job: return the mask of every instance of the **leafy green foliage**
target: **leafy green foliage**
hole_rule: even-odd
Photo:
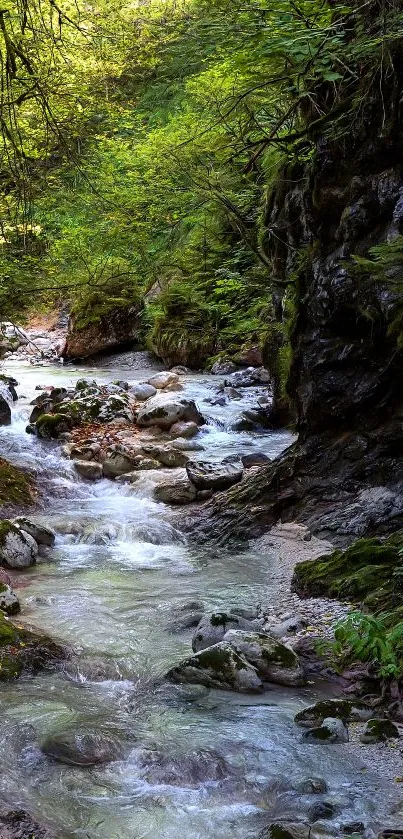
[[[396,624],[391,628],[385,625],[385,619],[383,615],[377,617],[357,611],[353,611],[347,617],[336,624],[334,651],[338,656],[342,655],[349,660],[360,661],[373,664],[377,674],[382,678],[400,678],[403,674],[403,622]]]

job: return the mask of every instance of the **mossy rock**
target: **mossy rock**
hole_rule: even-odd
[[[197,653],[169,671],[166,677],[176,682],[201,684],[210,687],[241,692],[254,693],[262,691],[262,683],[258,676],[254,667],[228,643],[220,642]]]
[[[400,532],[383,541],[376,538],[360,539],[344,551],[337,550],[328,555],[296,564],[291,589],[303,597],[317,596],[356,601],[372,612],[387,611],[401,608],[403,591],[403,557],[401,553],[403,546],[403,534]]]
[[[294,720],[298,725],[305,727],[317,727],[322,725],[324,719],[331,717],[340,719],[345,723],[357,720],[368,720],[373,712],[373,709],[360,700],[334,699],[320,701],[301,710],[295,715]]]
[[[55,439],[62,433],[70,430],[72,426],[72,419],[65,414],[61,413],[56,413],[54,414],[42,414],[36,421],[35,426],[37,435],[44,439]]]
[[[39,635],[24,627],[9,621],[0,611],[0,681],[7,681],[15,678],[24,672],[34,672],[54,665],[67,657],[69,651],[47,637]]]
[[[360,737],[361,743],[372,743],[383,742],[390,738],[393,739],[400,737],[399,729],[397,727],[393,722],[387,719],[370,719],[366,724],[364,729]]]
[[[35,495],[35,486],[33,477],[9,463],[0,457],[0,506],[7,505],[29,505],[33,503]]]

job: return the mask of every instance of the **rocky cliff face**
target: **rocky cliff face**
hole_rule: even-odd
[[[365,533],[390,532],[403,524],[403,257],[390,261],[385,271],[356,266],[353,255],[367,255],[370,248],[388,242],[396,248],[403,230],[403,129],[400,99],[403,88],[403,72],[398,62],[386,100],[374,91],[366,110],[366,118],[341,141],[318,140],[314,161],[303,168],[286,169],[268,203],[266,221],[273,243],[272,252],[274,276],[280,284],[292,273],[297,276],[297,307],[289,391],[295,403],[299,441],[282,459],[215,501],[208,511],[221,537],[257,535],[280,517],[305,521],[318,533],[343,543]]]

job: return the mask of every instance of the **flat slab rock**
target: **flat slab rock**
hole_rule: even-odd
[[[237,461],[233,463],[212,463],[205,461],[189,461],[186,465],[187,474],[192,483],[200,490],[211,490],[216,491],[226,489],[242,480],[244,469],[242,461]]]
[[[227,642],[220,642],[192,656],[170,670],[167,674],[167,678],[177,682],[201,684],[208,687],[235,691],[243,693],[260,693],[263,689],[262,682],[253,666]]]

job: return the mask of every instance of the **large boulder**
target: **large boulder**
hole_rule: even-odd
[[[170,435],[172,438],[191,439],[198,434],[199,430],[199,425],[195,422],[177,422],[171,427],[170,431]]]
[[[182,662],[168,672],[167,678],[177,682],[202,684],[209,687],[248,693],[260,693],[263,688],[262,683],[254,667],[228,643],[221,642],[198,653]]]
[[[28,426],[28,430],[32,428],[39,438],[47,440],[57,439],[61,434],[69,431],[72,427],[73,423],[69,416],[58,412],[56,413],[41,414],[36,421],[34,426]]]
[[[114,761],[122,758],[123,752],[120,746],[114,738],[97,731],[86,731],[82,732],[69,731],[49,736],[42,744],[42,751],[48,756],[61,763],[83,767],[89,767]]]
[[[192,640],[192,648],[194,652],[198,652],[222,641],[226,633],[231,629],[246,629],[255,630],[257,626],[249,620],[241,616],[227,612],[215,612],[203,616],[197,627]]]
[[[226,463],[211,463],[207,461],[189,461],[186,466],[188,477],[198,490],[209,490],[216,491],[226,489],[242,480],[244,468],[241,461]]]
[[[169,430],[177,421],[194,422],[200,426],[204,421],[195,404],[192,400],[181,399],[168,394],[159,394],[146,401],[140,409],[137,419],[138,426],[143,427],[147,427],[156,426],[164,430]]]
[[[389,739],[400,738],[400,733],[398,728],[390,719],[375,719],[377,718],[368,720],[360,736],[360,741],[365,744],[383,742]]]
[[[303,669],[295,652],[289,647],[280,643],[275,639],[263,633],[230,629],[224,636],[224,641],[230,644],[254,666],[261,677],[271,682],[286,686],[302,686],[306,681]]]
[[[55,542],[55,532],[49,527],[39,524],[24,516],[14,518],[13,522],[26,533],[27,533],[40,545],[48,546],[52,547]]]
[[[176,479],[165,481],[157,485],[154,489],[153,493],[155,500],[175,505],[182,505],[190,503],[196,499],[197,495],[197,491],[193,484],[186,477],[182,477]]]
[[[27,533],[22,530],[10,521],[6,520],[0,523],[0,562],[10,568],[17,569],[27,568],[35,563],[38,553],[38,546],[35,540]]]
[[[67,359],[85,358],[113,348],[122,347],[132,344],[138,338],[140,326],[140,307],[135,305],[126,305],[109,309],[106,313],[101,315],[94,321],[89,313],[87,323],[85,313],[80,316],[71,315],[69,319],[67,339],[60,356]]]

